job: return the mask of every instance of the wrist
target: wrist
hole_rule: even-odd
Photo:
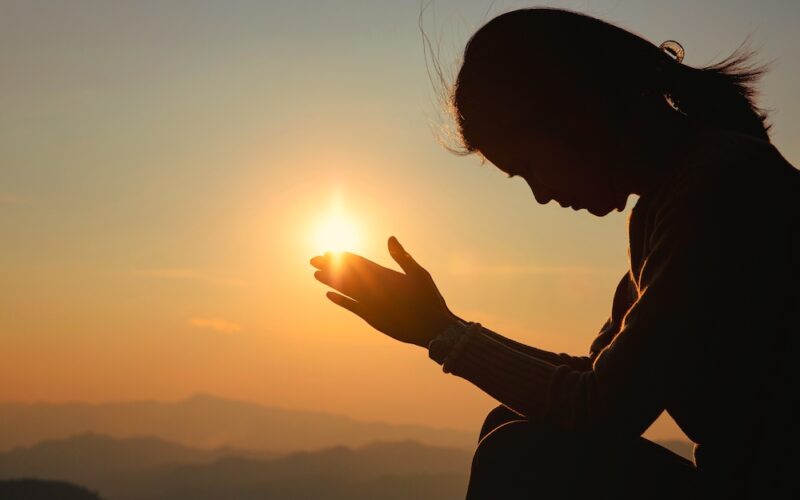
[[[437,315],[432,317],[429,317],[426,323],[425,332],[424,336],[420,340],[420,345],[423,347],[427,347],[431,340],[442,334],[449,327],[459,323],[462,320],[448,311],[446,313]]]
[[[453,317],[440,332],[440,333],[430,340],[428,344],[429,357],[441,365],[443,364],[445,359],[458,341],[465,335],[470,323],[453,316]]]

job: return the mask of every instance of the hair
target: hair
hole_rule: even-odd
[[[503,122],[511,110],[536,110],[540,122],[557,120],[558,99],[547,99],[548,94],[558,95],[558,84],[566,76],[587,94],[602,94],[610,96],[612,119],[622,120],[645,93],[657,93],[674,109],[692,119],[768,141],[771,125],[766,123],[767,113],[755,105],[756,84],[770,64],[754,67],[749,61],[757,51],[744,49],[744,43],[729,56],[718,63],[696,68],[682,63],[662,49],[637,34],[602,20],[570,10],[551,8],[517,9],[495,17],[474,33],[465,46],[459,71],[453,84],[448,82],[428,37],[423,33],[423,44],[426,56],[430,52],[433,59],[433,74],[429,65],[429,76],[437,76],[439,99],[456,127],[445,128],[445,134],[455,146],[439,139],[445,148],[461,156],[480,152],[477,140],[485,132],[516,124]],[[542,98],[519,99],[526,94]]]

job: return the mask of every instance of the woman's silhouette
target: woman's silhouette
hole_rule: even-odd
[[[502,403],[487,416],[473,460],[468,498],[575,498],[579,497],[698,498],[713,494],[728,497],[764,496],[790,486],[795,448],[796,357],[799,328],[800,174],[770,142],[764,114],[753,105],[753,84],[765,69],[744,66],[748,56],[735,54],[715,66],[695,69],[682,63],[682,48],[672,40],[658,46],[612,24],[571,11],[543,8],[517,10],[498,16],[479,29],[467,44],[460,70],[448,93],[463,153],[476,153],[509,175],[523,177],[538,202],[586,210],[597,216],[624,209],[629,195],[639,195],[628,222],[630,267],[617,286],[610,315],[584,357],[553,353],[519,343],[451,313],[430,275],[391,237],[388,250],[405,273],[393,271],[351,253],[313,257],[316,278],[342,293],[328,292],[328,298],[394,338],[423,347],[447,372],[467,379]],[[665,409],[695,444],[694,464],[640,436]]]

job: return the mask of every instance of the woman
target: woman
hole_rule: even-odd
[[[789,482],[794,446],[792,409],[797,396],[794,365],[800,312],[797,289],[800,224],[800,174],[770,142],[764,115],[752,104],[753,84],[764,70],[743,68],[744,55],[701,70],[682,64],[682,47],[673,41],[656,46],[635,34],[592,17],[563,9],[519,9],[496,17],[475,33],[466,46],[462,65],[448,95],[464,152],[479,154],[507,174],[524,178],[539,204],[551,201],[599,216],[624,209],[629,195],[640,196],[629,217],[629,267],[616,288],[611,314],[585,357],[553,353],[519,343],[452,313],[429,275],[392,236],[387,249],[405,273],[394,272],[349,252],[334,267],[330,253],[312,258],[316,278],[342,293],[328,292],[327,297],[393,338],[425,348],[445,371],[470,381],[503,404],[488,414],[472,464],[468,498],[576,498],[581,496],[655,498],[753,497],[781,491]],[[665,409],[695,444],[694,464],[640,436]]]

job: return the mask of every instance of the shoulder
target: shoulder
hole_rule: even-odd
[[[720,133],[707,147],[679,167],[654,190],[639,199],[629,218],[629,233],[632,251],[640,258],[655,257],[654,252],[665,255],[683,253],[690,254],[697,258],[717,259],[723,255],[732,258],[744,258],[755,241],[764,241],[766,235],[772,234],[768,240],[778,245],[797,225],[800,194],[798,171],[785,160],[771,143],[734,133],[726,134]]]
[[[702,222],[710,217],[717,219],[723,215],[726,222],[745,222],[740,218],[750,218],[766,215],[765,211],[794,204],[800,193],[800,172],[787,161],[772,143],[742,134],[730,132],[721,134],[696,159],[677,171],[660,189],[651,201],[656,217],[662,217],[672,214],[681,214],[687,217],[687,223]]]

